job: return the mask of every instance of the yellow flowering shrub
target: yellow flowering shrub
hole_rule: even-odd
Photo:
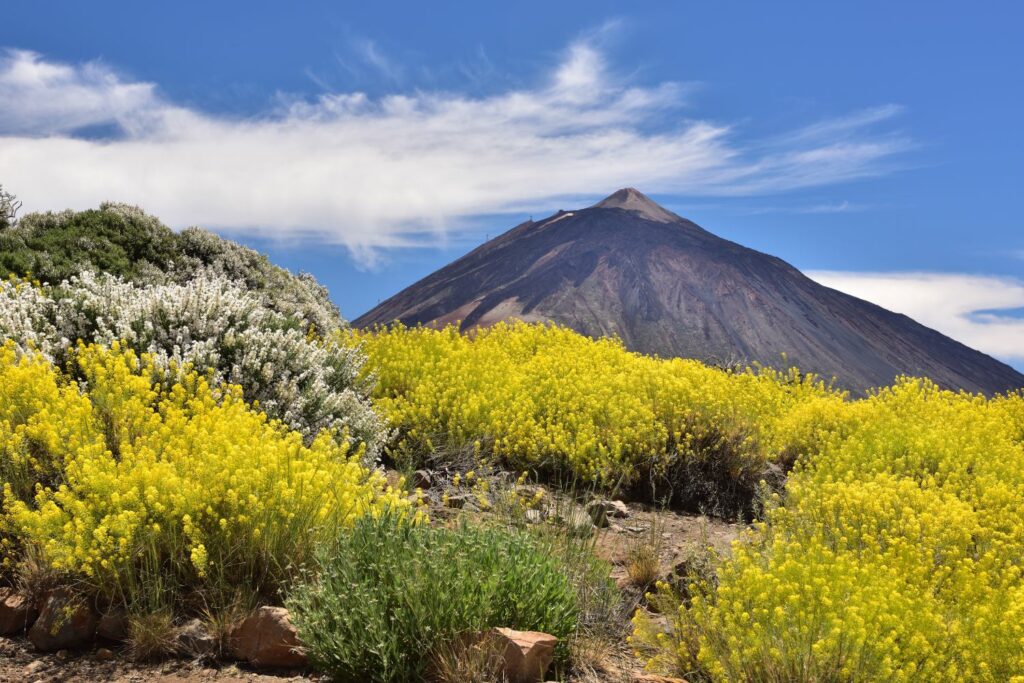
[[[377,379],[376,404],[399,430],[400,438],[392,453],[419,453],[472,447],[480,457],[494,457],[517,469],[537,469],[570,474],[589,483],[630,485],[651,472],[663,472],[679,461],[717,461],[727,449],[732,454],[723,477],[757,483],[767,462],[781,456],[794,459],[840,419],[844,396],[812,377],[772,371],[734,373],[712,368],[691,360],[655,358],[629,352],[615,339],[592,340],[560,326],[505,323],[464,336],[454,327],[439,330],[398,326],[369,332],[349,332],[349,343],[360,344],[368,357],[366,369]]]
[[[0,347],[0,479],[7,490],[5,496],[26,499],[32,496],[37,482],[56,483],[62,473],[64,462],[73,454],[79,452],[102,452],[104,445],[102,433],[92,419],[92,410],[89,400],[55,371],[50,362],[38,354],[20,352],[11,341]]]
[[[992,399],[940,390],[927,380],[904,379],[866,399],[846,404],[847,419],[819,439],[820,451],[800,461],[781,496],[752,533],[735,544],[732,558],[720,567],[717,587],[691,585],[688,602],[677,601],[668,619],[637,612],[633,645],[653,669],[677,672],[698,671],[715,680],[802,681],[841,680],[959,680],[1004,681],[1024,674],[1024,583],[1021,569],[1024,564],[1024,399],[1020,394]]]
[[[228,599],[235,590],[274,592],[288,572],[310,558],[313,548],[365,514],[408,507],[408,502],[387,486],[382,475],[360,465],[360,450],[351,453],[347,437],[326,432],[306,447],[302,436],[246,406],[238,386],[210,387],[206,377],[184,368],[171,377],[149,358],[115,344],[110,348],[80,344],[73,357],[82,386],[63,385],[56,370],[34,355],[18,358],[9,346],[0,355],[0,435],[4,459],[36,467],[29,444],[41,440],[50,459],[42,474],[57,463],[61,473],[29,497],[18,494],[10,483],[5,486],[5,526],[24,543],[35,545],[52,568],[84,578],[109,597],[130,602],[162,592],[166,600],[197,587],[224,594],[210,599]]]

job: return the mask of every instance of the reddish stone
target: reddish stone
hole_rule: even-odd
[[[10,588],[0,588],[0,636],[7,636],[22,633],[29,628],[38,616],[38,611],[30,599]]]
[[[544,675],[551,664],[554,656],[554,651],[559,639],[543,632],[525,631],[517,631],[506,628],[496,628],[491,630],[489,636],[494,639],[503,660],[505,678],[511,683],[539,683],[545,680]]]
[[[228,636],[228,649],[233,657],[264,667],[300,667],[307,665],[307,659],[298,637],[297,631],[291,623],[288,610],[281,607],[265,607],[260,608],[248,617],[231,631]]]
[[[633,679],[633,683],[688,683],[685,679],[670,677],[654,674],[638,674]]]
[[[118,610],[112,610],[100,616],[97,627],[96,635],[101,638],[116,642],[122,642],[126,640],[128,633],[128,618],[125,612]]]

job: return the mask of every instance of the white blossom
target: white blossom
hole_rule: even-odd
[[[108,344],[119,339],[137,350],[151,353],[164,365],[189,363],[212,371],[215,380],[240,384],[247,400],[256,401],[267,414],[310,438],[322,430],[347,428],[353,439],[366,445],[368,460],[376,460],[386,437],[385,424],[373,410],[358,376],[364,359],[357,350],[337,343],[329,333],[324,339],[307,334],[310,328],[325,330],[312,321],[296,317],[301,305],[286,313],[270,305],[265,296],[244,288],[225,273],[198,268],[194,277],[183,284],[169,283],[138,285],[108,274],[82,273],[55,286],[41,288],[9,280],[0,285],[0,334],[25,348],[37,348],[58,363],[65,363],[69,348],[78,340]]]

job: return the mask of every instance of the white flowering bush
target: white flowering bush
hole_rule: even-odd
[[[28,282],[11,278],[0,282],[0,339],[12,339],[24,350],[28,348],[53,349],[53,343],[59,336],[53,323],[54,302],[40,287]]]
[[[76,212],[71,210],[27,214],[12,227],[0,231],[0,276],[30,277],[46,283],[54,284],[87,271],[109,273],[140,284],[186,284],[202,273],[223,275],[250,291],[260,293],[269,308],[287,317],[302,321],[324,336],[343,323],[339,312],[330,300],[326,290],[309,274],[295,275],[270,263],[265,255],[197,227],[175,232],[138,207],[120,203],[104,203],[97,209]]]
[[[66,363],[68,349],[78,340],[107,344],[120,340],[137,350],[149,353],[164,367],[192,366],[210,371],[215,381],[241,385],[246,399],[310,439],[324,429],[346,432],[356,442],[365,444],[368,460],[378,457],[387,430],[368,402],[366,380],[359,377],[364,358],[358,348],[338,344],[333,329],[325,338],[313,333],[316,326],[304,318],[286,315],[271,307],[264,296],[225,276],[200,269],[188,283],[139,285],[108,274],[81,273],[52,288],[9,278],[0,285],[0,335],[26,349],[34,347],[59,364]]]
[[[309,273],[293,274],[270,263],[266,255],[220,237],[199,227],[190,227],[177,234],[178,255],[174,259],[171,275],[174,282],[183,282],[202,271],[223,275],[236,282],[244,283],[246,289],[263,293],[271,309],[288,317],[301,319],[325,334],[343,324],[340,313],[330,300],[327,290]]]

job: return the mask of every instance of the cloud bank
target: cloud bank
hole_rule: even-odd
[[[1015,278],[941,273],[867,273],[828,271],[809,271],[808,276],[825,285],[907,315],[919,322],[967,345],[1019,366],[1024,363],[1024,317],[1016,317],[1017,309],[1024,309],[1024,282]]]
[[[139,204],[177,228],[196,223],[215,229],[286,238],[317,239],[346,245],[355,255],[370,259],[377,249],[434,243],[473,216],[519,211],[564,200],[591,198],[630,184],[651,192],[690,196],[755,195],[837,183],[884,173],[910,142],[880,129],[899,109],[885,105],[746,143],[730,125],[683,116],[687,89],[680,83],[637,85],[619,77],[592,40],[573,43],[535,86],[482,96],[440,91],[419,91],[375,98],[360,92],[327,93],[315,99],[290,99],[261,115],[246,118],[215,115],[167,101],[155,84],[133,81],[103,63],[63,64],[29,51],[0,52],[0,180],[24,200],[27,209],[88,208],[108,199]]]

